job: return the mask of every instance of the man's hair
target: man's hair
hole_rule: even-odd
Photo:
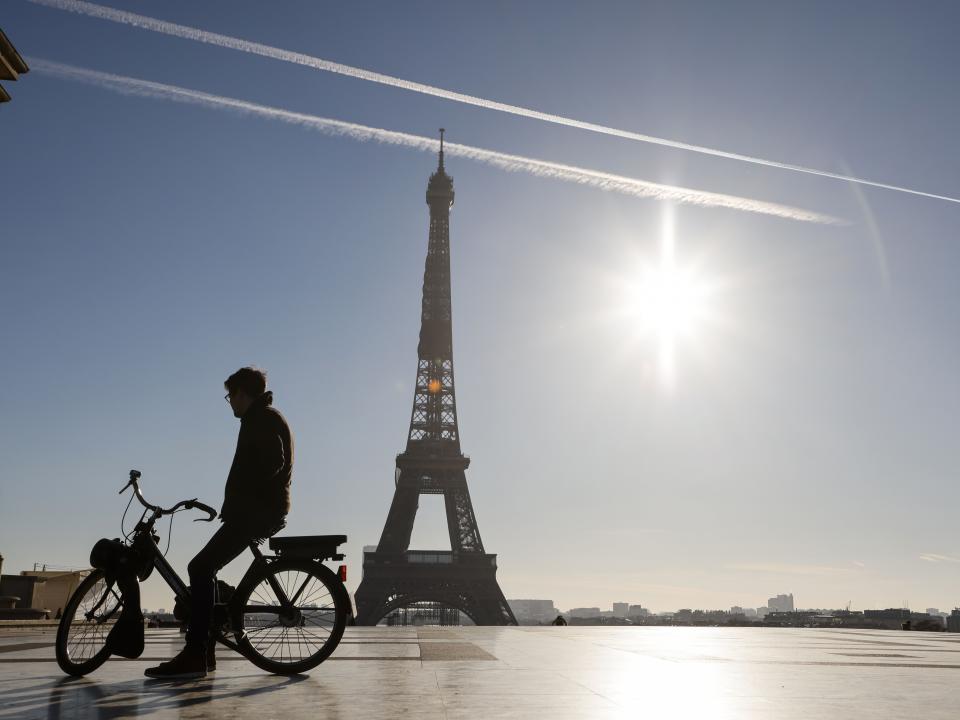
[[[266,388],[266,371],[255,367],[248,366],[240,369],[228,377],[223,385],[231,395],[238,391],[243,391],[252,398],[256,398],[263,394]]]

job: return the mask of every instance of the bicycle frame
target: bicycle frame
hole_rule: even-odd
[[[199,509],[210,514],[206,521],[212,521],[217,515],[216,510],[194,499],[182,501],[167,509],[147,502],[142,495],[138,481],[141,475],[139,471],[131,470],[129,482],[120,492],[132,486],[135,497],[145,509],[134,529],[130,545],[139,555],[144,564],[140,569],[139,577],[144,580],[155,567],[173,592],[177,601],[189,608],[190,602],[190,589],[165,558],[157,543],[159,537],[154,532],[154,526],[161,517],[174,514],[180,509]],[[259,540],[251,540],[248,545],[253,557],[253,561],[242,577],[232,598],[225,603],[216,603],[226,611],[226,623],[228,628],[238,613],[249,612],[262,612],[264,606],[238,607],[237,600],[245,595],[244,589],[260,576],[265,577],[279,604],[274,610],[280,615],[291,617],[295,615],[295,604],[307,586],[309,576],[290,599],[269,569],[269,563],[283,559],[272,555],[266,556],[259,550]],[[216,625],[215,640],[243,655],[238,643],[226,637]],[[334,553],[331,557],[339,560],[344,556]],[[311,558],[313,562],[322,567],[322,561]],[[245,633],[244,629],[230,628],[235,632]]]
[[[352,603],[345,587],[346,564],[333,571],[324,562],[344,560],[338,549],[347,539],[345,535],[312,535],[292,537],[272,537],[262,553],[262,539],[247,538],[245,543],[253,557],[236,588],[229,592],[225,583],[217,582],[211,623],[212,641],[230,648],[261,669],[279,675],[306,672],[323,662],[336,649],[352,614]],[[155,526],[162,518],[186,510],[200,510],[208,516],[200,519],[211,523],[219,513],[193,497],[166,508],[146,502],[139,488],[140,471],[130,470],[130,480],[120,493],[130,489],[144,510],[129,533],[121,520],[124,538],[101,539],[92,548],[90,562],[95,571],[72,593],[58,627],[55,646],[58,665],[67,675],[82,676],[94,671],[113,655],[129,658],[141,657],[144,647],[143,618],[140,603],[140,585],[155,569],[176,597],[176,616],[183,622],[193,603],[191,589],[164,556]],[[310,629],[321,628],[315,636]]]
[[[156,542],[152,530],[156,518],[152,517],[146,522],[142,521],[137,525],[131,547],[146,555],[145,559],[149,559],[153,566],[175,594],[175,599],[189,606],[190,600],[189,588],[166,559]],[[236,588],[241,588],[267,565],[270,560],[260,550],[256,542],[251,541],[248,546],[254,558]],[[284,607],[291,606],[296,599],[288,599],[282,588],[272,575],[266,574],[272,589]],[[217,631],[215,640],[242,654],[237,643]],[[231,612],[237,609],[231,602],[221,603],[228,611],[227,618],[231,618]]]

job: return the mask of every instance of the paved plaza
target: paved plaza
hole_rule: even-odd
[[[241,719],[468,718],[632,719],[693,718],[833,719],[878,718],[960,718],[960,635],[854,630],[649,627],[479,628],[450,629],[350,628],[333,657],[306,676],[283,677],[268,675],[223,647],[218,654],[218,669],[203,680],[163,682],[143,678],[144,667],[171,656],[183,643],[176,630],[149,630],[143,659],[110,661],[87,679],[67,679],[54,662],[53,630],[8,630],[0,633],[0,719],[213,718]]]

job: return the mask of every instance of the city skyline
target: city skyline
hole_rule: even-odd
[[[67,73],[30,72],[0,111],[6,134],[0,295],[7,389],[0,427],[0,549],[7,574],[41,563],[82,567],[96,539],[117,536],[126,499],[116,496],[130,468],[142,469],[144,495],[164,505],[192,496],[219,507],[237,428],[222,400],[222,381],[242,364],[262,365],[298,440],[289,534],[346,533],[350,590],[359,582],[363,546],[377,542],[393,490],[393,465],[408,423],[427,220],[422,189],[436,162],[430,146],[377,144],[307,131],[319,118],[430,139],[441,125],[463,152],[446,160],[458,190],[450,230],[459,417],[484,544],[498,552],[498,579],[507,598],[548,597],[567,608],[634,599],[653,609],[732,606],[787,589],[810,607],[954,607],[960,600],[960,543],[950,509],[960,501],[953,424],[960,397],[955,203],[612,136],[374,83],[17,0],[8,2],[2,26],[26,58],[165,86],[151,97],[73,81]],[[253,4],[114,1],[112,7],[484,98],[675,141],[957,197],[960,187],[951,121],[960,101],[945,90],[958,55],[948,31],[960,18],[954,7],[915,17],[894,3],[839,9],[826,2],[773,10],[761,3],[673,6],[612,3],[601,12],[571,4],[444,10],[444,6],[339,8],[294,1],[280,14]],[[178,88],[308,117],[299,126],[248,108],[244,114],[168,100]],[[442,507],[424,498],[411,547],[441,550],[447,533]],[[169,557],[181,573],[211,528],[177,517]],[[744,209],[647,193],[650,184],[754,202]],[[592,173],[630,180],[631,195],[584,183]],[[153,579],[143,588],[146,607],[172,605]],[[479,151],[516,156],[516,167],[475,162]],[[795,214],[768,215],[748,209],[770,205]],[[533,172],[531,162],[549,163],[553,175]],[[843,223],[807,222],[800,211]]]

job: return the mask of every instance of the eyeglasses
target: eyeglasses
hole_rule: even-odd
[[[224,396],[225,401],[228,403],[230,403],[231,399],[231,395],[232,394],[228,393]]]

